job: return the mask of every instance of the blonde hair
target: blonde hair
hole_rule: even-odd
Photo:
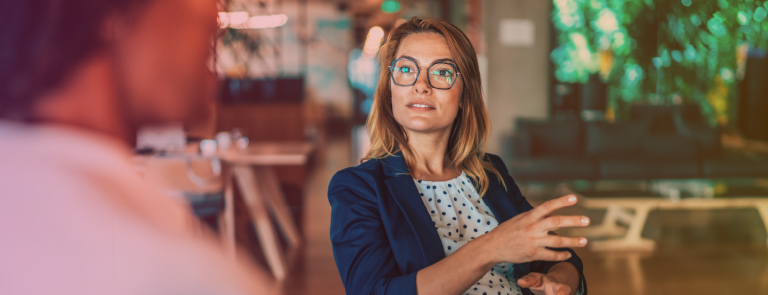
[[[363,161],[388,157],[400,151],[410,171],[414,171],[415,163],[415,156],[408,143],[407,136],[403,128],[394,118],[392,109],[390,84],[391,74],[388,67],[394,59],[400,44],[405,37],[418,33],[434,33],[444,37],[453,56],[464,83],[459,105],[461,106],[453,123],[446,153],[447,160],[459,170],[464,172],[475,181],[477,190],[481,198],[487,191],[489,180],[484,170],[492,172],[506,188],[502,178],[485,153],[485,146],[490,130],[490,124],[484,103],[477,56],[469,40],[463,32],[455,26],[447,22],[439,20],[422,20],[415,17],[396,28],[389,34],[379,53],[380,77],[374,97],[374,103],[366,124],[371,138],[369,151]]]

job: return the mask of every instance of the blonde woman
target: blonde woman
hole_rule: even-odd
[[[585,216],[550,216],[553,211],[576,203],[575,196],[567,196],[547,202],[534,209],[524,198],[499,157],[483,152],[490,127],[482,96],[479,70],[475,52],[466,36],[456,27],[444,21],[413,19],[392,30],[380,52],[381,72],[373,108],[367,124],[371,139],[371,147],[363,164],[337,172],[331,181],[328,194],[332,209],[331,237],[336,263],[348,294],[545,294],[549,295],[586,294],[582,263],[572,250],[554,247],[583,247],[587,239],[549,235],[557,228],[584,226],[590,222]]]

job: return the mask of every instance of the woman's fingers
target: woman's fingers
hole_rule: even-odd
[[[533,288],[540,287],[543,283],[543,274],[535,272],[532,272],[528,274],[519,279],[518,278],[517,284],[522,288]]]
[[[584,216],[551,216],[544,219],[538,223],[538,229],[544,231],[551,231],[567,227],[581,227],[589,225],[590,221],[588,217]]]
[[[577,201],[577,197],[574,195],[568,195],[552,200],[548,201],[544,203],[530,211],[531,212],[530,217],[531,217],[537,220],[541,220],[550,215],[555,211],[561,208],[569,206],[575,205]]]
[[[532,261],[564,261],[568,259],[572,256],[570,252],[566,251],[557,251],[541,248],[533,256]]]
[[[545,292],[546,295],[567,295],[571,292],[570,287],[564,284],[559,283],[550,281],[546,282],[545,282],[544,288]]]
[[[563,248],[584,247],[588,242],[586,238],[582,237],[571,237],[555,236],[549,235],[549,236],[539,239],[536,246],[542,247],[559,248]]]

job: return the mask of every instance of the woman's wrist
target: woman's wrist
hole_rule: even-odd
[[[491,239],[482,235],[477,238],[472,240],[447,257],[436,263],[419,271],[416,280],[418,294],[457,294],[465,290],[475,283],[494,266],[498,263],[494,256]]]
[[[468,243],[465,247],[472,245],[471,249],[473,253],[478,253],[478,260],[482,267],[489,269],[498,264],[504,262],[499,260],[496,254],[496,250],[492,241],[491,236],[489,236],[493,233],[486,233],[488,234],[482,235]]]

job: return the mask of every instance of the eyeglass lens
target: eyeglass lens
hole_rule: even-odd
[[[429,81],[432,87],[445,89],[450,88],[455,81],[457,74],[455,69],[452,65],[443,63],[438,63],[433,65],[428,69],[427,73]],[[416,63],[410,60],[405,59],[401,59],[395,61],[392,67],[392,76],[395,84],[402,86],[409,86],[415,84],[417,78],[419,74],[419,69]]]

